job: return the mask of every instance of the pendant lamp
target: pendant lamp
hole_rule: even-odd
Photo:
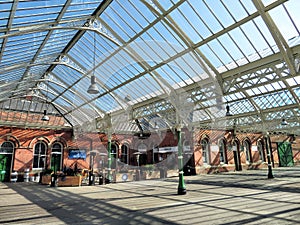
[[[93,73],[91,77],[91,83],[87,91],[90,94],[98,94],[99,92],[99,90],[96,83],[95,70],[95,58],[96,44],[95,31],[94,33],[94,45],[93,60]]]
[[[45,109],[43,113],[43,117],[40,119],[43,121],[49,121],[50,119],[48,115],[47,114],[47,110]],[[46,92],[46,96],[45,105],[47,103],[48,89],[48,85],[46,84],[47,85]]]
[[[231,112],[230,114],[230,109],[229,105],[226,105],[226,116],[232,116]]]
[[[284,126],[288,125],[288,122],[283,118],[281,122],[281,125]]]
[[[49,121],[49,116],[47,116],[47,110],[44,110],[43,117],[40,119],[43,121]]]

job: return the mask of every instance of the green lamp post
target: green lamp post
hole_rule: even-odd
[[[184,180],[183,163],[183,148],[181,136],[181,128],[177,128],[176,130],[178,142],[178,161],[179,177],[179,181],[177,194],[180,195],[185,195],[186,193],[186,189]]]

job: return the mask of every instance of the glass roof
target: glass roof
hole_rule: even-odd
[[[300,20],[299,16],[300,0],[225,0],[219,1],[197,0],[102,0],[54,0],[18,1],[0,0],[0,125],[9,125],[58,129],[77,126],[84,126],[89,122],[97,120],[100,124],[108,115],[112,117],[114,130],[120,132],[133,132],[151,130],[158,124],[161,128],[172,128],[182,123],[189,127],[229,129],[235,123],[238,129],[256,131],[278,130],[285,132],[299,132],[300,78]],[[86,93],[91,81],[91,76],[95,76],[99,93],[95,95]],[[38,121],[46,108],[50,116],[50,122]],[[283,118],[287,119],[289,126],[283,127],[278,125]],[[226,105],[230,108],[231,117],[226,117]]]

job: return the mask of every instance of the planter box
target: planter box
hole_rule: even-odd
[[[50,185],[51,181],[51,176],[49,175],[47,176],[43,175],[42,178],[41,183],[46,185]]]
[[[143,176],[144,179],[157,179],[161,178],[161,172],[159,171],[144,171]]]
[[[57,182],[57,186],[81,186],[82,178],[82,176],[66,176],[64,177],[58,177]],[[51,176],[42,176],[42,180],[41,183],[46,185],[50,185],[51,181]]]
[[[82,176],[66,176],[64,177],[58,177],[57,184],[59,186],[81,186],[82,178]]]

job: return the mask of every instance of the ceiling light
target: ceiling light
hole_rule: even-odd
[[[98,94],[99,92],[99,90],[96,83],[95,70],[95,58],[96,44],[95,31],[94,34],[94,46],[93,61],[93,75],[91,77],[91,84],[88,89],[87,92],[90,94]]]
[[[47,110],[44,110],[44,113],[42,118],[40,119],[43,121],[49,121],[49,116],[47,116]]]
[[[95,76],[93,74],[91,77],[91,84],[88,89],[87,92],[90,94],[98,94],[99,92],[99,90],[96,84]]]
[[[47,110],[45,109],[43,113],[43,117],[40,119],[43,121],[49,121],[50,119],[48,115],[47,117]],[[48,84],[46,84],[46,93],[45,102],[45,106],[47,104],[48,90]]]
[[[281,125],[285,126],[288,125],[288,122],[283,118],[281,122]]]
[[[226,116],[232,116],[231,112],[230,114],[230,109],[229,105],[226,105]]]

